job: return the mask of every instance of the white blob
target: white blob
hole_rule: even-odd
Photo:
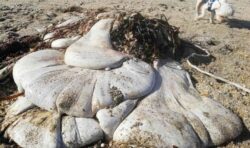
[[[5,118],[9,118],[20,114],[36,106],[33,104],[28,100],[25,97],[21,96],[17,98],[17,101],[16,101],[9,107],[7,111],[7,116],[6,114]]]
[[[103,132],[98,123],[94,119],[86,118],[77,118],[66,116],[68,117],[64,117],[62,123],[62,136],[64,144],[68,147],[82,147],[97,141],[101,140],[103,137]]]
[[[96,113],[100,109],[112,106],[116,106],[117,104],[129,99],[137,99],[150,93],[154,85],[155,77],[155,73],[152,67],[143,61],[131,59],[127,61],[119,68],[113,69],[109,71],[101,70],[93,70],[77,67],[73,67],[65,65],[62,60],[63,56],[62,52],[51,50],[42,50],[30,54],[20,59],[14,67],[13,73],[14,79],[20,91],[25,91],[25,97],[31,102],[37,106],[50,111],[55,111],[73,116],[82,117],[93,117]]]
[[[65,55],[65,63],[68,65],[74,66],[91,69],[105,69],[106,67],[115,68],[113,67],[118,67],[122,64],[126,57],[125,55],[112,49],[112,45],[110,39],[110,31],[113,21],[113,19],[104,19],[99,21],[98,21],[91,29],[88,33],[77,41],[67,48]]]
[[[55,32],[51,32],[51,33],[46,34],[43,39],[45,42],[49,41],[49,40],[54,38],[56,33]]]
[[[80,38],[80,36],[74,36],[76,37],[68,38],[63,38],[54,40],[51,44],[51,48],[57,48],[55,49],[59,48],[58,49],[62,48],[66,48],[72,44]]]
[[[137,146],[166,147],[171,147],[175,146],[180,147],[205,147],[219,145],[238,136],[242,130],[242,125],[240,119],[230,111],[214,101],[212,99],[200,97],[191,83],[189,76],[185,71],[174,68],[179,65],[170,61],[160,61],[156,83],[153,93],[144,98],[131,114],[122,122],[114,133],[113,140],[119,143],[131,143],[139,145]]]
[[[16,117],[16,120],[10,125],[6,131],[6,135],[16,142],[20,147],[34,148],[33,147],[40,148],[49,147],[47,148],[56,147],[60,147],[61,145],[60,139],[59,132],[56,128],[60,122],[58,122],[58,116],[54,114],[50,113],[46,111],[41,111],[37,109],[33,110],[31,110],[26,112],[21,115]]]
[[[62,64],[63,62],[63,53],[60,52],[55,50],[43,50],[35,52],[34,52],[25,56],[18,61],[13,68],[13,77],[15,82],[17,86],[19,91],[22,92],[23,90],[23,88],[20,81],[23,77],[23,75],[31,71],[37,70],[44,67],[48,67],[53,65],[53,66]],[[32,78],[31,76],[30,78]]]
[[[102,109],[97,112],[96,116],[99,122],[99,123],[105,134],[107,139],[112,140],[113,134],[116,129],[119,125],[127,116],[134,108],[136,105],[137,100],[128,100],[123,102],[117,106],[111,109]]]

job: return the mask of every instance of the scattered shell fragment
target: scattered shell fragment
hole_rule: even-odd
[[[56,28],[64,27],[75,24],[82,20],[83,19],[85,18],[79,17],[73,17],[65,21],[60,24],[56,25]]]

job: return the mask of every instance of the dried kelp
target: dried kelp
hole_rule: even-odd
[[[32,35],[20,37],[16,37],[8,39],[6,42],[0,42],[0,62],[4,60],[6,61],[6,57],[15,57],[29,51],[29,47],[30,48],[36,45],[41,39],[39,35],[37,33],[36,35]]]
[[[123,18],[120,22],[119,26],[115,29],[111,31],[111,39],[114,45],[115,49],[121,52],[129,54],[135,56],[135,57],[151,63],[154,59],[170,57],[174,58],[179,55],[178,50],[179,44],[180,46],[180,41],[178,37],[178,32],[179,34],[178,28],[173,26],[169,25],[167,20],[164,16],[160,19],[152,18],[154,19],[147,18],[143,16],[139,13],[135,13],[131,15]]]

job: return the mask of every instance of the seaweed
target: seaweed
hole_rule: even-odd
[[[147,62],[152,63],[155,59],[171,57],[175,59],[180,55],[180,51],[177,50],[180,44],[180,40],[178,36],[179,28],[170,25],[167,20],[165,16],[163,16],[159,19],[155,18],[150,19],[143,16],[139,13],[135,13],[131,15],[120,20],[120,25],[115,29],[111,31],[111,39],[113,43],[115,50],[128,54]]]

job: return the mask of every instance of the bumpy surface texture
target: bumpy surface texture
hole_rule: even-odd
[[[2,131],[6,129],[6,135],[13,139],[16,143],[22,147],[76,147],[85,146],[103,139],[113,140],[117,144],[124,144],[151,147],[204,147],[218,145],[234,138],[240,134],[242,129],[241,122],[238,117],[218,103],[209,98],[201,97],[194,88],[187,72],[181,69],[179,65],[171,60],[161,59],[157,61],[153,68],[150,64],[113,50],[109,35],[113,20],[111,19],[103,19],[96,23],[88,33],[68,47],[65,54],[56,50],[47,49],[35,52],[28,55],[19,60],[14,67],[13,72],[14,79],[20,92],[25,92],[25,96],[16,101],[9,109],[2,127]]]
[[[178,68],[178,64],[172,61],[162,61],[160,68],[158,70],[156,84],[155,88],[151,94],[143,99],[137,107],[120,125],[114,133],[114,141],[122,143],[128,143],[147,146],[146,147],[154,146],[159,147],[167,146],[170,147],[174,146],[183,147],[197,147],[217,145],[224,143],[224,142],[234,138],[239,135],[242,129],[241,122],[238,117],[218,103],[208,98],[200,97],[193,87],[188,74],[184,71]]]
[[[112,48],[109,37],[109,32],[112,22],[111,18],[106,20],[102,20],[95,24],[87,35],[84,36],[68,48],[64,56],[61,52],[54,50],[44,50],[32,53],[24,57],[15,65],[13,73],[14,79],[20,91],[25,90],[25,97],[34,104],[42,108],[50,111],[57,110],[58,112],[65,113],[72,116],[85,117],[93,117],[98,110],[107,107],[114,106],[123,101],[129,99],[137,99],[150,93],[154,85],[155,76],[153,68],[148,64],[140,60],[132,59],[121,62],[122,58],[126,56],[111,49]],[[108,71],[102,69],[112,67],[115,62],[120,62],[119,67]],[[97,65],[98,63],[103,65],[96,67],[90,65]],[[68,61],[69,65],[64,64],[64,60]],[[73,65],[74,62],[83,64],[77,65]]]

